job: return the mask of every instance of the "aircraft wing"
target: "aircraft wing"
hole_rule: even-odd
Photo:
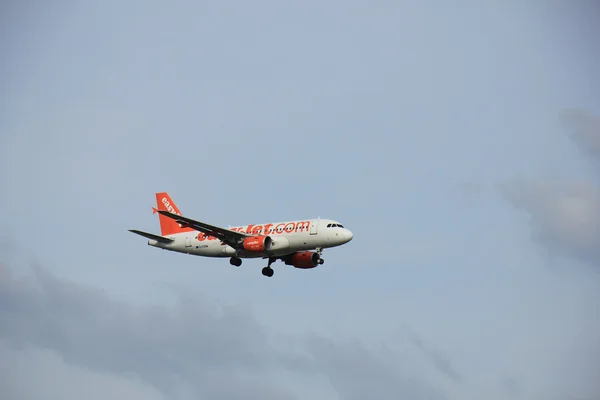
[[[195,220],[162,210],[158,210],[159,213],[175,220],[175,221],[183,226],[187,226],[206,234],[215,237],[224,242],[235,246],[245,239],[245,238],[254,236],[234,231]]]

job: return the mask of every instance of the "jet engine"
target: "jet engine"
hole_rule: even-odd
[[[304,269],[308,269],[313,268],[324,263],[323,259],[320,258],[319,254],[315,252],[306,251],[302,252],[295,253],[290,256],[284,260],[285,264],[294,266],[295,268]]]
[[[268,251],[272,248],[273,241],[270,236],[257,236],[253,237],[249,237],[243,240],[243,249],[249,252],[261,252]]]

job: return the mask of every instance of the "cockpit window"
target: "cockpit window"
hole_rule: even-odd
[[[343,225],[339,224],[338,223],[338,227],[343,228],[344,228]]]

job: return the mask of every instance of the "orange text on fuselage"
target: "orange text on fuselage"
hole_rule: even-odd
[[[245,227],[239,227],[229,228],[230,230],[254,235],[267,234],[288,234],[308,231],[310,227],[310,221],[301,221],[299,222],[295,222],[281,223],[276,225],[272,224],[260,225],[248,225]],[[217,238],[203,234],[199,234],[196,238],[200,241],[209,240],[217,240]]]

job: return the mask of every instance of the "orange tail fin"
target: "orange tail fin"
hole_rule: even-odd
[[[193,228],[185,227],[182,228],[176,221],[159,213],[159,220],[161,231],[161,235],[164,236],[179,233],[193,231]],[[168,211],[175,214],[182,215],[180,211],[167,192],[156,193],[157,208],[153,208],[153,213],[157,213],[158,210],[163,211]]]

